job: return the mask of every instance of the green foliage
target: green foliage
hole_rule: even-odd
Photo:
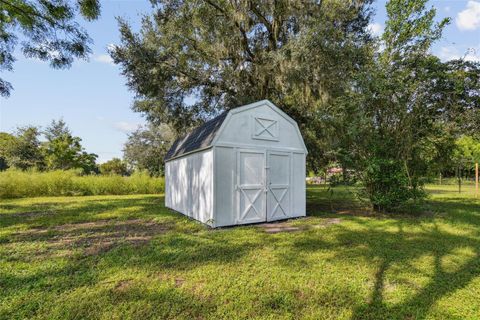
[[[145,128],[140,128],[131,134],[129,136],[124,148],[124,156],[125,160],[130,167],[139,170],[147,170],[151,175],[160,176],[164,174],[164,159],[174,139],[174,134],[168,125],[163,124],[158,126],[150,125]]]
[[[450,128],[446,128],[440,125],[439,132],[436,136],[430,139],[431,144],[431,148],[430,154],[431,160],[428,165],[428,176],[431,178],[436,177],[440,174],[442,175],[449,171],[455,166],[454,163],[453,157],[455,146],[455,134],[451,131],[455,131]]]
[[[77,0],[75,4],[69,1],[39,0],[28,1],[24,0],[0,0],[0,71],[13,71],[14,56],[16,44],[22,39],[22,52],[27,57],[48,61],[53,68],[63,68],[71,66],[74,58],[80,58],[87,59],[91,52],[89,45],[91,41],[86,32],[76,22],[76,12],[88,20],[93,20],[99,17],[100,11],[100,0]],[[8,97],[12,88],[10,83],[0,78],[0,96]]]
[[[371,63],[357,73],[354,89],[345,96],[337,100],[340,115],[336,120],[339,127],[347,128],[339,139],[339,145],[348,152],[348,158],[340,157],[345,162],[349,162],[359,173],[368,196],[374,207],[389,210],[411,199],[415,200],[422,197],[423,177],[427,175],[433,163],[441,159],[438,155],[440,149],[446,150],[444,142],[451,142],[445,134],[451,125],[448,117],[450,109],[440,103],[444,88],[443,78],[448,68],[436,57],[429,54],[429,50],[433,42],[439,39],[443,28],[449,21],[445,19],[435,23],[435,8],[426,8],[427,0],[390,0],[387,5],[388,20],[380,43],[384,48],[375,53]]]
[[[480,140],[476,140],[476,139],[470,136],[462,136],[456,140],[455,145],[455,151],[454,158],[459,159],[463,159],[469,161],[471,165],[477,162],[480,162]]]
[[[480,128],[480,62],[466,61],[460,59],[451,61],[441,64],[437,64],[435,72],[435,81],[431,81],[425,89],[431,94],[426,97],[426,104],[435,106],[437,115],[446,129],[451,130],[453,125],[454,135],[471,135],[480,138],[478,128]]]
[[[16,139],[14,136],[8,133],[4,132],[0,132],[0,171],[6,170],[8,167],[8,159],[11,151],[15,143]]]
[[[87,153],[81,145],[81,138],[73,136],[63,119],[58,121],[53,120],[49,127],[45,128],[44,135],[47,140],[42,146],[42,151],[45,156],[46,168],[49,170],[59,170],[80,169],[85,173],[95,172],[97,170],[95,162],[97,155],[92,153]]]
[[[26,127],[18,128],[14,135],[4,140],[4,156],[8,167],[24,170],[32,168],[42,169],[45,165],[44,158],[40,148],[41,144],[39,140],[40,134],[40,130],[36,127],[28,126]]]
[[[392,159],[378,158],[370,158],[368,162],[362,181],[366,195],[372,204],[375,210],[392,212],[401,205],[406,203],[409,199],[417,199],[422,198],[426,195],[422,189],[413,188],[405,169],[404,164],[400,161]]]
[[[89,173],[98,171],[95,162],[97,155],[91,153],[87,153],[81,145],[81,139],[72,135],[66,124],[62,120],[54,121],[42,132],[39,128],[31,126],[30,127],[18,128],[14,134],[0,133],[0,164],[4,163],[3,167],[0,165],[0,170],[9,167],[24,170],[30,169],[45,170],[58,170],[81,169],[83,173]],[[40,143],[40,138],[43,132],[46,141]]]
[[[127,167],[127,166],[126,162],[118,158],[114,158],[102,164],[99,167],[99,169],[101,174],[112,175],[118,175],[125,176],[129,174],[130,173]]]
[[[435,23],[436,9],[433,7],[426,9],[427,0],[389,0],[386,5],[387,17],[386,26],[381,38],[385,47],[380,56],[384,67],[401,68],[406,63],[418,58],[423,59],[428,52],[434,42],[441,38],[443,28],[450,22],[450,18],[445,18]]]
[[[164,191],[164,182],[163,178],[155,178],[151,177],[145,172],[136,172],[128,177],[124,177],[116,175],[107,176],[95,175],[80,175],[81,172],[72,170],[67,171],[59,170],[46,172],[9,170],[0,172],[0,199],[12,198],[46,196],[65,196],[98,195],[135,194],[141,194],[160,193]]]
[[[126,21],[120,20],[121,45],[110,52],[115,63],[119,64],[130,88],[138,95],[133,110],[144,113],[154,124],[164,123],[171,125],[177,134],[184,134],[186,130],[223,111],[262,99],[270,99],[298,122],[309,151],[308,162],[310,169],[318,169],[329,160],[327,137],[335,131],[330,125],[332,100],[350,88],[353,76],[366,61],[370,48],[364,45],[371,42],[371,37],[367,29],[370,13],[370,1],[360,0],[346,1],[238,1],[234,3],[226,1],[209,1],[184,0],[180,1],[153,1],[153,14],[143,16],[141,31],[135,34]]]
[[[30,169],[45,170],[58,170],[81,169],[83,173],[89,173],[98,171],[95,162],[97,155],[92,153],[87,153],[83,148],[81,144],[82,139],[73,136],[64,121],[60,120],[58,121],[52,121],[52,124],[42,132],[39,128],[35,127],[31,127],[18,128],[16,132],[12,135],[5,133],[0,133],[0,171],[9,167],[24,170]],[[40,143],[40,138],[42,133],[47,141]]]

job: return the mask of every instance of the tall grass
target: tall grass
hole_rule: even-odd
[[[128,177],[99,175],[92,175],[82,176],[74,171],[51,171],[47,172],[8,170],[0,173],[0,199],[13,198],[43,196],[66,196],[89,195],[113,195],[162,193],[164,190],[164,179],[151,177],[146,172],[138,172]]]

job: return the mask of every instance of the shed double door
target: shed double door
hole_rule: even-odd
[[[291,185],[290,181],[291,171],[291,158],[289,153],[272,151],[264,151],[243,149],[237,151],[237,196],[238,202],[237,223],[252,223],[279,220],[289,218],[291,215],[290,203]]]

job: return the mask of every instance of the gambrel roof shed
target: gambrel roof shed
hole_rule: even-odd
[[[296,122],[268,100],[264,100],[233,109],[218,116],[174,142],[165,159],[165,176],[166,180],[165,193],[166,206],[214,227],[279,220],[305,215],[305,159],[307,151]]]

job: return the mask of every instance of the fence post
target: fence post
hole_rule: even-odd
[[[479,181],[479,166],[478,161],[475,165],[475,197],[478,198]]]
[[[461,177],[460,166],[457,166],[457,174],[458,188],[458,192],[461,193]]]

